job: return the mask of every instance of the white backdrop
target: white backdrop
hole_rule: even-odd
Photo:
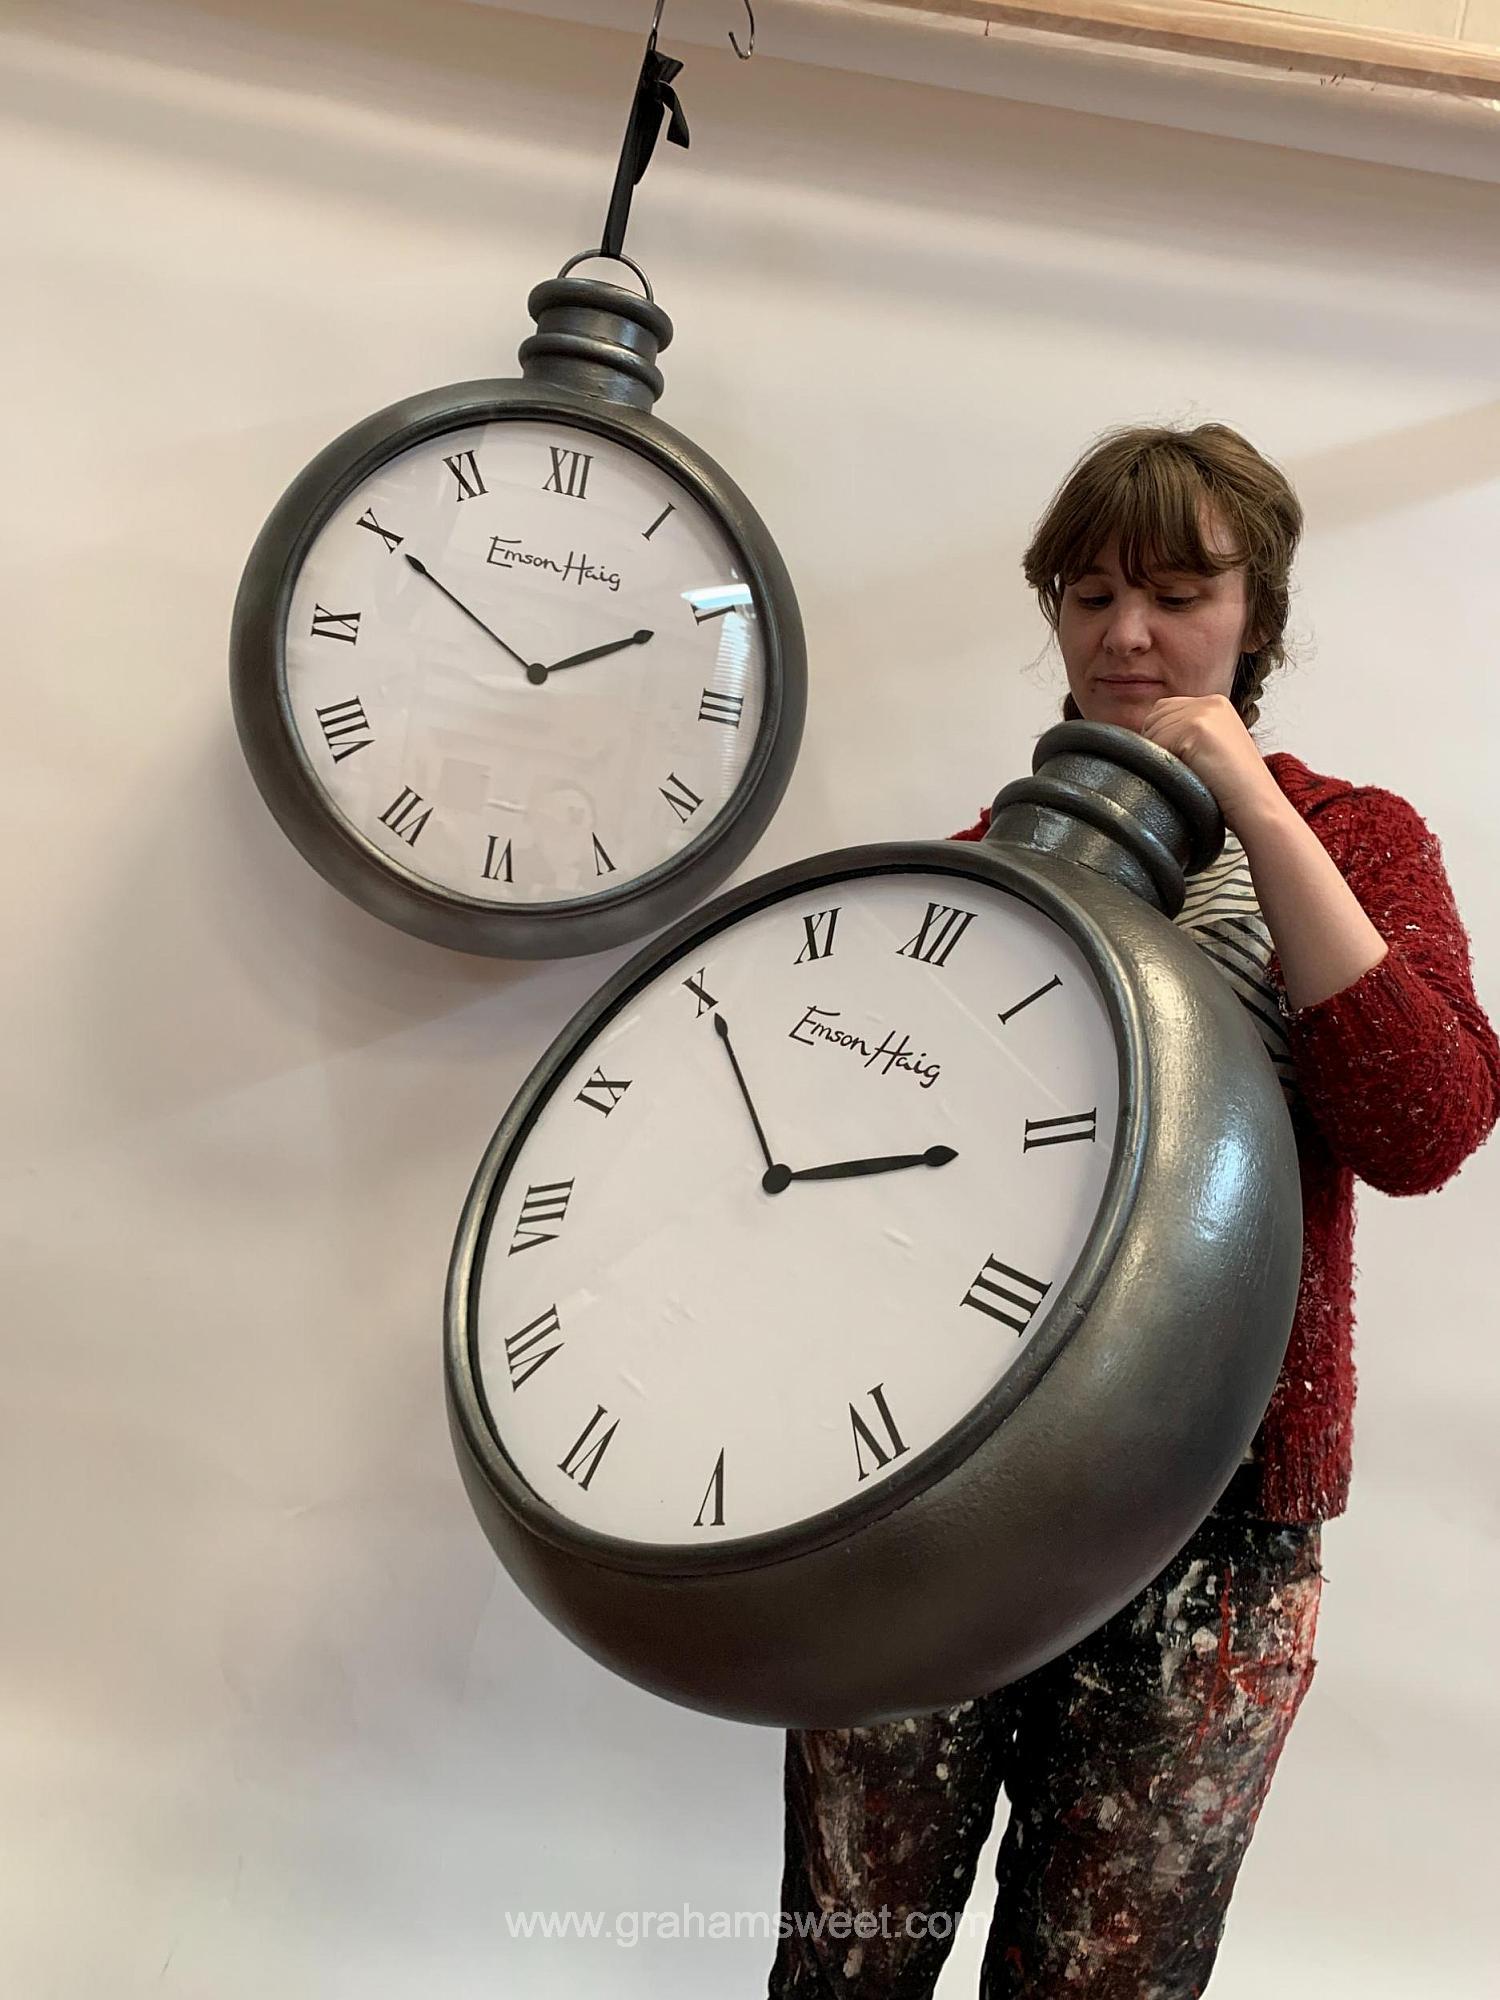
[[[7,923],[0,1988],[18,1996],[316,2000],[760,1993],[766,1943],[514,1939],[516,1911],[774,1911],[781,1859],[780,1736],[679,1711],[599,1671],[534,1613],[496,1566],[462,1497],[444,1425],[439,1362],[442,1275],[460,1202],[491,1130],[536,1054],[622,957],[505,967],[417,945],[342,903],[278,834],[241,763],[227,705],[226,625],[245,553],[285,483],[323,444],[369,410],[439,382],[513,372],[528,287],[597,238],[645,23],[614,34],[459,3],[103,0],[12,8],[0,81],[10,433],[3,490],[10,718],[3,737]],[[1292,630],[1301,665],[1270,689],[1261,743],[1408,796],[1439,830],[1491,1009],[1500,1005],[1493,754],[1500,714],[1493,559],[1500,522],[1500,186],[728,52],[696,50],[681,81],[694,147],[659,147],[629,238],[677,325],[661,412],[726,464],[768,519],[799,584],[813,683],[804,750],[784,807],[742,876],[851,840],[949,832],[1023,769],[1063,687],[1017,558],[1056,483],[1095,433],[1120,421],[1226,419],[1287,467],[1309,514]],[[1490,1992],[1497,1570],[1493,1443],[1500,1389],[1484,1225],[1500,1190],[1495,1147],[1420,1206],[1361,1191],[1358,1458],[1352,1512],[1327,1530],[1320,1666],[1244,1869],[1213,1991],[1223,1997]],[[941,2000],[974,1991],[978,1939],[954,1950]]]

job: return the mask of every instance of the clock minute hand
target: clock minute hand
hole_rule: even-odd
[[[722,1015],[716,1011],[713,1017],[715,1030],[726,1051],[742,1096],[751,1118],[766,1164],[766,1171],[761,1183],[767,1193],[776,1193],[783,1191],[791,1177],[789,1169],[773,1160],[763,1129],[731,1042],[728,1027]]]
[[[920,1166],[937,1167],[947,1164],[958,1156],[954,1148],[934,1145],[922,1153],[840,1162],[825,1166],[794,1171],[789,1178],[794,1181],[851,1178]]]
[[[418,558],[404,551],[407,563],[428,581],[475,623],[526,671],[529,679],[535,682],[546,679],[546,669],[526,660],[451,591]]]
[[[546,672],[551,673],[600,659],[633,646],[649,642],[655,636],[651,631],[639,630],[627,638],[571,655],[548,666]]]

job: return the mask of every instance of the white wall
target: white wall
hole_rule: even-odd
[[[513,1090],[555,1029],[624,956],[509,968],[419,946],[342,903],[275,830],[241,762],[229,716],[224,648],[238,572],[265,513],[309,456],[361,414],[435,383],[512,370],[529,286],[597,237],[641,39],[456,3],[107,0],[14,8],[0,45],[9,431],[3,506],[8,618],[5,1271],[0,1991],[19,1996],[315,2000],[763,1992],[765,1944],[513,1942],[507,1909],[774,1909],[780,1862],[779,1736],[677,1711],[598,1671],[534,1613],[496,1566],[462,1499],[441,1410],[439,1302],[451,1232],[474,1166]],[[801,590],[814,674],[805,749],[782,812],[742,875],[854,839],[948,832],[1028,762],[1062,692],[1017,556],[1057,480],[1098,430],[1123,420],[1224,418],[1286,466],[1309,514],[1293,627],[1303,664],[1271,692],[1262,745],[1406,794],[1435,824],[1473,937],[1480,992],[1500,1008],[1500,909],[1491,760],[1500,722],[1494,555],[1500,516],[1500,187],[730,52],[695,49],[682,82],[694,147],[658,149],[630,238],[678,327],[662,410],[736,474],[779,538]],[[1358,1464],[1352,1512],[1327,1531],[1320,1667],[1241,1878],[1215,1995],[1476,1996],[1491,1989],[1496,1592],[1493,1436],[1500,1391],[1487,1247],[1500,1179],[1495,1147],[1420,1206],[1361,1193]],[[960,1945],[939,1992],[973,1992],[978,1943]]]

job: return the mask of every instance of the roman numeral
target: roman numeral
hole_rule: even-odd
[[[378,534],[386,544],[388,552],[394,552],[401,544],[404,538],[380,526],[371,509],[367,509],[365,514],[361,517],[356,525]]]
[[[565,1216],[574,1182],[570,1180],[566,1182],[533,1185],[528,1187],[517,1222],[513,1241],[507,1254],[512,1255],[546,1241],[554,1240],[557,1232],[538,1228],[542,1223],[561,1223]]]
[[[497,836],[492,834],[487,837],[487,850],[483,870],[484,878],[488,880],[502,880],[509,884],[513,883],[512,843],[508,840],[501,849]]]
[[[710,1482],[693,1525],[698,1526],[704,1525],[703,1513],[712,1498],[714,1506],[714,1513],[708,1525],[724,1526],[724,1449],[721,1448]]]
[[[380,820],[409,845],[414,847],[418,838],[431,816],[433,809],[429,806],[417,816],[424,803],[423,799],[409,787],[403,787],[399,795],[380,816]]]
[[[669,771],[668,784],[658,788],[661,794],[673,808],[682,823],[686,823],[702,803],[702,798],[691,790],[675,773]]]
[[[832,909],[804,916],[805,943],[795,962],[799,964],[831,955],[837,916],[841,905]]]
[[[486,493],[487,489],[479,472],[475,453],[473,449],[444,458],[444,463],[453,474],[458,484],[457,500],[460,504],[467,499]]]
[[[707,968],[700,968],[698,972],[682,982],[699,1000],[694,1018],[701,1018],[702,1014],[715,1008],[718,1004],[715,998],[709,994],[702,982]]]
[[[1039,1304],[1052,1287],[1026,1275],[991,1256],[986,1261],[961,1303],[973,1307],[1014,1328],[1019,1335],[1024,1335]],[[1018,1308],[1023,1316],[1017,1317],[1008,1308]]]
[[[1052,990],[1061,986],[1060,976],[1054,975],[1050,980],[1007,1010],[1000,1012],[997,1018],[1004,1024],[1008,1024],[1011,1018],[1020,1011]]]
[[[698,714],[698,720],[723,723],[738,729],[744,704],[744,697],[727,695],[704,688]]]
[[[876,1463],[870,1470],[881,1470],[894,1458],[904,1454],[908,1448],[901,1438],[886,1401],[883,1383],[874,1386],[868,1393],[875,1403],[880,1423],[885,1433],[885,1444],[880,1441],[852,1402],[848,1406],[854,1437],[854,1446],[861,1483],[869,1474],[865,1466],[861,1446],[868,1447]]]
[[[603,1405],[597,1405],[595,1413],[558,1467],[582,1488],[587,1489],[607,1447],[618,1428],[618,1418],[594,1440],[592,1435],[607,1413]]]
[[[542,489],[581,499],[586,498],[586,486],[593,459],[591,455],[578,450],[549,446],[553,473]]]
[[[361,613],[337,614],[328,611],[316,603],[311,628],[311,636],[321,636],[354,644],[357,640]]]
[[[973,918],[974,913],[930,902],[918,933],[899,950],[897,955],[907,955],[922,963],[943,967],[956,944]]]
[[[596,874],[596,880],[600,875],[615,871],[615,865],[602,846],[596,835],[591,836],[594,854]]]
[[[1096,1108],[1087,1112],[1037,1120],[1026,1119],[1023,1151],[1038,1147],[1085,1139],[1091,1142],[1096,1140]]]
[[[563,1346],[555,1303],[527,1326],[505,1339],[506,1357],[511,1376],[513,1390],[517,1389]],[[543,1344],[555,1337],[555,1343],[549,1347]]]
[[[630,1085],[630,1080],[608,1080],[600,1069],[596,1067],[583,1090],[577,1093],[577,1100],[586,1104],[608,1116]],[[594,1093],[607,1093],[607,1099]]]
[[[675,503],[669,503],[663,511],[647,530],[643,531],[643,538],[649,540],[656,530],[668,517],[675,509]]]
[[[372,737],[360,735],[370,727],[359,699],[351,699],[320,708],[315,711],[335,764],[371,745]],[[347,741],[351,737],[362,737],[357,741]]]

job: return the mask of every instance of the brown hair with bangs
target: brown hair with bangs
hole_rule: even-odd
[[[1209,576],[1245,564],[1246,636],[1258,635],[1259,645],[1240,654],[1229,698],[1248,730],[1258,720],[1260,696],[1269,673],[1286,663],[1285,628],[1289,607],[1291,566],[1303,526],[1303,511],[1285,476],[1240,434],[1219,422],[1186,429],[1163,426],[1127,426],[1105,433],[1079,460],[1056,493],[1023,558],[1023,569],[1055,637],[1064,590],[1087,572],[1113,535],[1118,533],[1120,565],[1132,587],[1145,587],[1153,573],[1182,570]],[[1202,506],[1207,500],[1221,522],[1231,552],[1221,556],[1203,539]],[[1081,713],[1070,692],[1063,703],[1064,719],[1080,719]]]

